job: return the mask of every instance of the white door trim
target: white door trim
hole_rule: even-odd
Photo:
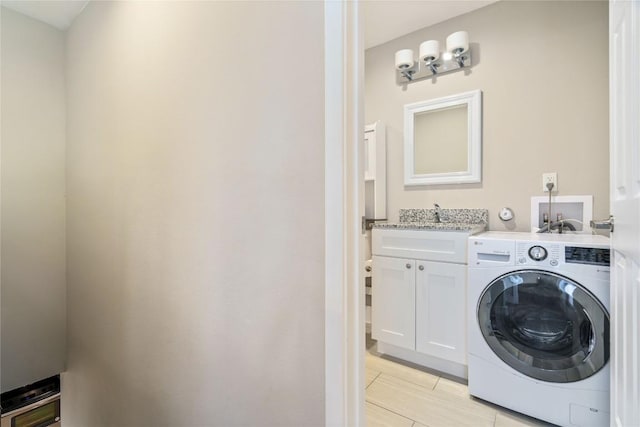
[[[324,4],[325,20],[325,380],[325,426],[364,426],[364,293],[364,278],[359,267],[364,261],[361,244],[360,219],[364,212],[364,183],[362,130],[364,126],[362,108],[364,50],[362,43],[362,27],[359,23],[359,3],[355,1],[343,2],[326,0]]]

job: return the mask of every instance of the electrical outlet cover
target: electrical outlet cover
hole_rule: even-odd
[[[558,190],[558,182],[557,175],[556,171],[551,173],[543,173],[542,176],[542,182],[543,192],[548,192],[547,183],[551,183],[554,185],[551,191],[553,192],[557,192]]]

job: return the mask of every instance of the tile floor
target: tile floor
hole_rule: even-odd
[[[372,347],[367,353],[365,362],[367,427],[450,427],[483,427],[517,427],[532,426],[539,427],[551,425],[472,397],[468,394],[466,385],[389,359],[380,357]]]

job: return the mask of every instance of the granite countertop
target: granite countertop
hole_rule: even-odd
[[[454,223],[446,222],[447,223],[423,222],[411,222],[409,223],[377,223],[373,225],[373,228],[384,229],[398,229],[421,230],[455,231],[473,231],[478,232],[484,230],[486,226],[485,224]]]
[[[385,229],[433,230],[442,231],[461,231],[470,232],[474,234],[485,230],[488,222],[488,210],[484,209],[440,209],[441,222],[436,222],[435,209],[400,209],[400,221],[397,223],[375,223],[372,228]]]

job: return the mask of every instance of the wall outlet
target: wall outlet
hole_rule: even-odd
[[[543,173],[542,178],[542,182],[543,192],[548,192],[549,190],[547,187],[548,182],[553,184],[553,188],[551,190],[553,192],[557,192],[558,190],[558,183],[557,174],[558,173],[555,172],[551,173]]]

